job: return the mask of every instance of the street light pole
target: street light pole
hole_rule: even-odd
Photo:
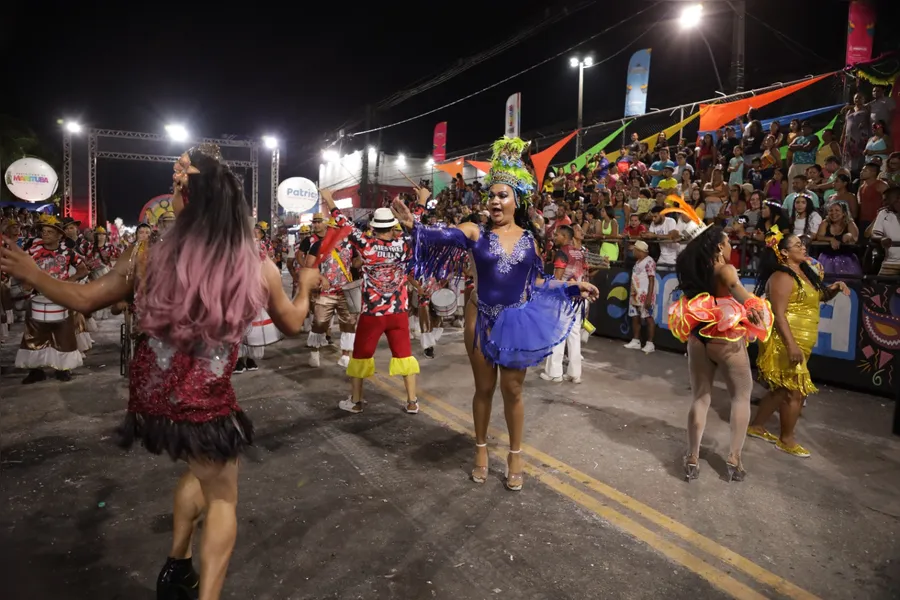
[[[576,159],[581,155],[582,147],[582,134],[581,130],[583,125],[583,96],[584,70],[585,66],[583,61],[579,63],[578,101],[577,126],[578,132],[576,135]]]
[[[584,72],[585,68],[589,68],[593,65],[593,61],[592,57],[587,57],[581,60],[573,56],[570,60],[570,66],[574,68],[578,68],[579,75],[578,88],[578,105],[577,120],[576,149],[576,159],[581,155],[582,149],[582,134],[581,130],[583,125],[583,102]]]

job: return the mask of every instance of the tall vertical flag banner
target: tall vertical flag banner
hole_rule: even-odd
[[[858,0],[850,2],[848,20],[848,29],[846,53],[846,65],[850,66],[871,60],[872,56],[875,24],[875,8],[867,2]]]
[[[439,163],[446,160],[447,130],[447,122],[440,122],[435,127],[433,137],[433,150],[432,154],[434,162]]]
[[[521,97],[521,93],[512,94],[506,101],[505,120],[505,137],[511,138],[520,136]]]
[[[645,115],[646,111],[651,53],[651,49],[640,49],[632,55],[628,65],[626,84],[625,117]]]

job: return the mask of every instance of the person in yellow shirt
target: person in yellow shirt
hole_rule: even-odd
[[[658,184],[657,189],[660,191],[665,193],[667,197],[670,195],[676,194],[678,185],[678,181],[673,176],[674,168],[670,166],[665,166],[663,169],[663,175]]]

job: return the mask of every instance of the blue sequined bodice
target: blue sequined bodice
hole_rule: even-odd
[[[541,261],[536,252],[534,240],[530,232],[524,231],[508,255],[496,233],[482,229],[479,239],[472,245],[471,250],[476,270],[477,294],[480,303],[492,306],[506,306],[516,304],[526,299],[535,278],[541,271]]]

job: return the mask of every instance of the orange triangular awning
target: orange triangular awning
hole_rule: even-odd
[[[479,171],[486,174],[490,171],[491,163],[490,161],[479,161],[467,160],[466,162],[473,167]]]
[[[453,177],[462,172],[463,168],[463,159],[458,159],[456,160],[440,164],[435,164],[434,168],[446,173]]]
[[[576,134],[579,130],[575,130],[570,134],[565,137],[543,151],[536,154],[531,154],[531,160],[534,167],[536,182],[536,189],[539,190],[543,187],[543,180],[550,163],[554,157]]]
[[[730,122],[739,116],[747,114],[749,108],[759,108],[792,94],[831,75],[829,73],[799,83],[747,98],[722,104],[700,104],[701,111],[706,110],[702,113],[699,127],[700,131],[714,131]]]

